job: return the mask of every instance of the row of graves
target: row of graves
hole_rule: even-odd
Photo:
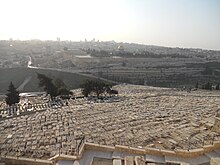
[[[206,95],[202,96],[192,92],[190,93],[179,91],[168,90],[142,89],[132,88],[132,86],[125,86],[125,90],[121,85],[120,96],[121,99],[111,102],[99,102],[82,98],[69,100],[69,106],[49,107],[44,111],[37,111],[31,115],[24,115],[0,121],[0,153],[3,155],[24,156],[31,157],[48,158],[60,153],[68,155],[72,155],[77,154],[82,141],[112,146],[117,145],[121,145],[139,148],[146,148],[150,147],[154,148],[171,150],[180,149],[187,150],[201,148],[205,145],[212,145],[215,141],[219,141],[219,122],[215,128],[215,120],[216,112],[220,106],[220,96]]]
[[[13,117],[20,115],[23,115],[33,113],[37,111],[43,111],[49,108],[57,108],[61,107],[65,105],[68,105],[67,102],[60,99],[56,99],[58,100],[45,102],[35,103],[28,101],[25,103],[21,104],[17,104],[10,106],[6,106],[0,109],[0,118],[4,118]]]

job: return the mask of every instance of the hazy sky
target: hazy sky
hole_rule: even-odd
[[[54,40],[59,37],[63,40],[68,40],[77,41],[86,39],[90,40],[93,38],[104,41],[113,40],[120,42],[130,42],[141,43],[151,45],[157,45],[177,47],[188,47],[214,49],[220,50],[220,0],[0,0],[0,39],[35,39]]]

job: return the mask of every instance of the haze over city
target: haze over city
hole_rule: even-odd
[[[32,0],[11,0],[7,1],[2,1],[0,8],[1,28],[0,26],[1,33],[0,40],[6,40],[10,38],[14,39],[27,40],[31,39],[54,40],[59,37],[63,40],[68,40],[77,41],[86,39],[91,41],[94,37],[96,40],[105,41],[114,40],[118,42],[131,42],[152,45],[156,45],[173,47],[199,48],[220,50],[220,35],[219,31],[220,27],[220,1],[216,0],[158,0],[91,0],[40,0],[36,1]]]

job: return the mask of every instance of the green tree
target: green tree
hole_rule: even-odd
[[[58,89],[58,95],[69,95],[70,93],[70,92],[66,87],[62,87]]]
[[[5,95],[7,96],[5,100],[7,105],[11,106],[12,105],[17,104],[15,103],[19,103],[20,100],[19,93],[14,86],[12,82],[11,82],[9,86],[9,89],[7,91],[9,92]]]
[[[65,84],[61,79],[57,78],[53,81],[56,87],[57,86],[59,88],[66,88],[66,85]]]
[[[37,76],[39,80],[39,87],[43,87],[44,91],[47,92],[47,95],[48,93],[53,101],[57,95],[58,97],[59,92],[58,94],[58,89],[54,83],[53,84],[52,79],[43,74],[37,73]]]
[[[86,80],[81,86],[82,90],[82,93],[85,97],[89,97],[88,96],[92,91],[93,89],[92,88],[93,84],[92,86],[93,82],[92,80]]]
[[[66,95],[66,96],[70,94],[70,90],[68,90],[65,84],[61,79],[57,78],[54,80],[46,76],[47,75],[37,73],[37,74],[39,81],[39,86],[42,87],[43,87],[44,91],[48,93],[46,94],[49,94],[52,100],[54,100],[56,96],[62,96]]]
[[[97,94],[96,95],[98,98],[100,95],[100,94],[104,93],[105,89],[105,83],[100,81],[94,81],[92,85],[93,85],[92,88],[93,90],[92,91]]]
[[[63,95],[61,96],[65,95],[66,95],[66,96],[70,94],[70,90],[67,88],[65,84],[61,79],[57,78],[58,79],[55,79],[54,83],[58,90],[58,95]]]
[[[89,97],[87,96],[94,93],[97,97],[100,97],[100,95],[111,90],[112,85],[107,83],[102,82],[104,81],[94,80],[87,80],[81,85],[82,89],[82,93],[85,97]]]

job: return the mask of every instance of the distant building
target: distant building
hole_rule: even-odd
[[[124,50],[124,49],[123,45],[119,45],[118,47],[118,51],[123,52]]]
[[[91,42],[95,42],[95,38],[94,37],[91,41]]]

